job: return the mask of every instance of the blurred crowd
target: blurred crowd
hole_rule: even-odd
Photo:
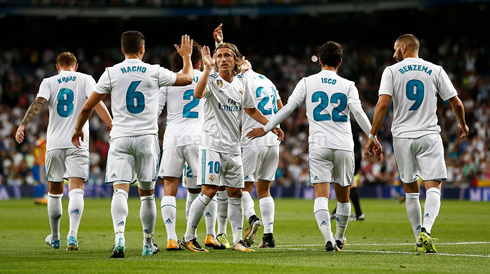
[[[448,172],[447,187],[461,187],[476,186],[479,179],[490,180],[490,162],[488,145],[490,140],[490,105],[488,99],[490,88],[489,71],[479,71],[479,57],[487,53],[484,48],[469,45],[464,40],[452,41],[448,39],[429,49],[426,41],[421,41],[420,57],[443,66],[452,80],[466,109],[466,119],[471,130],[469,138],[458,139],[458,122],[448,103],[439,99],[438,117],[445,149]],[[26,111],[35,98],[42,79],[56,74],[55,60],[60,51],[52,49],[5,49],[0,51],[0,178],[2,184],[16,185],[23,184],[34,184],[38,178],[33,173],[34,167],[39,164],[39,158],[36,154],[36,143],[45,138],[48,120],[47,106],[41,115],[26,128],[26,140],[20,145],[15,142],[14,134]],[[356,82],[364,110],[372,121],[381,75],[385,67],[394,63],[391,45],[383,48],[362,46],[347,42],[344,46],[343,63],[339,70],[339,75]],[[284,186],[299,185],[308,185],[308,125],[304,103],[281,126],[287,136],[281,146],[280,160],[276,183]],[[284,104],[300,78],[316,73],[320,70],[318,63],[312,62],[315,48],[306,48],[302,54],[265,56],[254,54],[246,54],[255,70],[269,77],[277,86]],[[390,185],[398,183],[397,171],[392,149],[391,122],[392,113],[391,108],[379,133],[385,152],[384,161],[373,161],[363,158],[360,180],[360,184],[379,184]],[[103,184],[105,165],[108,148],[108,133],[103,122],[95,115],[90,119],[91,184]],[[74,51],[79,63],[79,71],[90,74],[97,80],[105,68],[121,61],[123,57],[118,48],[88,54],[82,48]],[[169,56],[172,51],[169,47],[155,47],[147,49],[144,61],[169,67]],[[160,139],[163,135],[166,116],[164,112],[159,119]],[[364,136],[359,136],[363,145],[365,141]],[[105,101],[110,110],[110,101]]]
[[[51,6],[74,7],[153,7],[186,6],[190,7],[195,6],[199,7],[206,6],[219,6],[224,7],[229,6],[254,5],[281,5],[316,4],[342,2],[347,2],[346,0],[0,0],[0,4],[11,6],[44,7]],[[361,2],[358,0],[349,0],[348,2]],[[362,2],[366,2],[366,0],[361,0]]]

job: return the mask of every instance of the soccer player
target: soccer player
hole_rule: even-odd
[[[241,195],[244,184],[244,179],[240,147],[240,113],[243,111],[262,124],[266,124],[268,120],[255,107],[254,100],[248,82],[243,76],[239,75],[242,56],[235,45],[228,43],[223,43],[216,48],[215,53],[216,64],[211,55],[208,47],[203,47],[202,52],[205,68],[195,88],[194,94],[196,98],[203,98],[204,122],[202,129],[202,141],[200,147],[201,168],[198,173],[198,182],[202,187],[201,192],[196,200],[191,205],[186,233],[184,237],[184,245],[189,249],[196,252],[208,252],[197,243],[196,229],[204,210],[216,193],[219,186],[225,186],[228,196],[228,215],[233,234],[233,250],[249,252],[253,250],[246,247],[242,239],[243,215]],[[279,129],[274,129],[275,133],[282,139],[284,133]],[[215,65],[217,73],[210,74]]]
[[[200,186],[197,186],[197,171],[200,167],[198,157],[199,151],[198,147],[203,119],[202,106],[202,101],[194,97],[194,89],[198,80],[202,73],[201,47],[194,41],[191,59],[193,67],[193,81],[190,85],[179,87],[160,87],[159,104],[159,115],[167,104],[167,120],[163,144],[159,176],[163,178],[164,190],[164,196],[161,201],[161,211],[167,233],[167,251],[184,250],[178,239],[175,231],[177,207],[175,198],[178,190],[180,178],[184,172],[183,184],[188,190],[186,206],[186,219],[188,219],[188,212],[191,204],[200,192]],[[217,249],[226,248],[216,238],[215,230],[217,209],[217,201],[213,198],[206,208],[205,216],[207,232],[205,246]],[[177,51],[171,57],[172,71],[177,72],[181,71],[183,67],[182,59]]]
[[[361,106],[357,89],[354,83],[337,75],[337,71],[342,62],[343,52],[342,46],[335,42],[329,41],[320,47],[317,54],[322,68],[321,72],[302,79],[295,88],[286,105],[271,120],[265,127],[253,129],[246,135],[252,139],[263,136],[285,119],[301,104],[306,100],[306,110],[309,123],[309,163],[310,185],[314,187],[315,195],[314,214],[319,228],[325,240],[326,251],[341,250],[346,241],[345,234],[351,211],[351,206],[349,200],[349,192],[354,170],[354,146],[350,122],[350,112],[353,112],[355,119],[366,134],[370,131],[371,125]],[[334,186],[337,197],[337,213],[335,238],[331,230],[330,217],[328,207],[328,200],[331,182]],[[377,143],[376,155],[381,154],[381,146]]]
[[[60,238],[59,231],[62,214],[62,202],[64,179],[69,181],[69,201],[68,208],[70,223],[70,228],[67,238],[67,250],[78,250],[77,234],[84,208],[84,184],[89,178],[89,124],[80,129],[86,137],[77,148],[70,141],[70,133],[76,123],[80,110],[87,98],[95,89],[95,81],[92,76],[77,72],[78,66],[76,56],[69,52],[63,52],[57,57],[56,68],[59,74],[43,80],[39,88],[39,92],[36,99],[30,106],[23,120],[17,130],[15,138],[19,145],[24,139],[24,129],[42,110],[45,104],[49,103],[49,122],[47,131],[46,170],[49,188],[47,209],[52,233],[46,237],[46,243],[54,249],[60,249]],[[108,111],[103,102],[94,105],[97,113],[110,128],[112,125],[112,120]]]
[[[394,155],[396,160],[400,179],[404,184],[406,196],[406,209],[412,227],[416,242],[415,250],[430,253],[437,252],[430,235],[434,223],[440,209],[442,181],[446,179],[447,173],[445,164],[444,151],[436,114],[437,106],[437,95],[450,103],[459,122],[458,126],[461,138],[467,136],[469,129],[465,121],[464,107],[449,77],[442,67],[419,58],[418,53],[420,45],[419,41],[413,34],[406,34],[399,37],[394,44],[394,58],[398,63],[386,68],[382,75],[379,92],[379,98],[376,107],[369,139],[373,139],[377,133],[387,112],[391,100],[393,99],[393,117],[392,128]],[[419,198],[420,187],[417,177],[423,179],[426,190],[426,199],[423,218],[423,223]],[[365,154],[372,154],[373,140],[369,140],[365,147]]]
[[[246,137],[246,133],[255,127],[259,127],[260,124],[247,115],[242,115],[242,134],[241,138],[242,156],[242,160],[244,164],[244,173],[245,187],[242,193],[242,197],[244,209],[244,215],[250,224],[245,231],[244,242],[250,247],[255,241],[256,234],[262,223],[255,213],[254,202],[251,196],[253,185],[256,181],[257,192],[259,200],[262,217],[264,218],[264,231],[263,240],[258,246],[262,248],[268,247],[271,248],[275,247],[273,235],[274,214],[275,208],[274,201],[270,193],[271,181],[274,180],[279,160],[279,142],[276,136],[271,132],[264,138],[252,140]],[[244,59],[241,68],[242,75],[248,80],[253,94],[256,108],[268,119],[280,110],[283,105],[278,92],[274,84],[266,77],[253,71],[250,62]],[[222,23],[214,30],[213,35],[217,46],[223,43]]]
[[[192,40],[186,35],[182,36],[181,47],[174,45],[183,59],[183,73],[174,73],[157,65],[152,65],[142,62],[145,51],[145,40],[143,34],[137,31],[127,31],[122,34],[121,40],[122,52],[125,57],[124,61],[111,67],[106,68],[95,88],[95,92],[91,94],[82,109],[71,141],[78,147],[85,134],[81,130],[95,105],[107,95],[111,93],[111,105],[114,118],[111,134],[106,173],[106,182],[113,184],[114,189],[111,210],[115,235],[115,242],[111,258],[123,258],[125,250],[125,240],[124,235],[128,210],[127,202],[130,185],[137,180],[141,203],[140,214],[144,235],[142,256],[150,256],[158,252],[158,248],[153,242],[153,235],[156,218],[156,207],[154,195],[154,191],[159,153],[157,116],[158,112],[158,87],[174,85],[187,85],[191,83],[193,75],[191,60],[192,48]]]
[[[279,160],[279,142],[274,134],[270,132],[263,138],[256,139],[252,140],[246,137],[246,133],[255,128],[261,125],[247,115],[242,115],[242,134],[241,138],[242,158],[244,165],[245,186],[243,193],[244,216],[248,220],[249,225],[245,232],[244,239],[245,243],[250,246],[254,243],[258,228],[262,225],[262,221],[257,217],[254,207],[254,202],[251,196],[253,185],[256,182],[257,193],[259,200],[261,214],[263,219],[264,231],[262,241],[259,245],[260,248],[275,248],[275,242],[273,236],[273,231],[275,204],[270,192],[271,183],[275,178],[275,173],[277,169]],[[262,114],[270,120],[283,106],[278,92],[274,84],[266,77],[253,71],[249,62],[244,60],[246,66],[242,66],[243,76],[249,81],[254,97],[255,105]]]

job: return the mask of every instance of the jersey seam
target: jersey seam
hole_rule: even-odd
[[[106,69],[110,83],[110,87],[112,91],[112,84],[109,72],[109,68],[106,68]]]

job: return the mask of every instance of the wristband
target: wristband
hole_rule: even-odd
[[[374,135],[370,133],[368,137],[368,138],[372,140],[376,140],[377,139],[376,135]]]

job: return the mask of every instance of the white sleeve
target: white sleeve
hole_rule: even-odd
[[[449,77],[443,68],[441,66],[440,73],[438,87],[438,92],[441,98],[445,101],[454,97],[458,95],[456,90],[453,85]]]
[[[367,116],[362,108],[361,101],[360,102],[358,91],[354,84],[353,83],[349,90],[348,95],[348,105],[351,112],[352,112],[355,119],[361,128],[366,134],[367,135],[369,135],[371,130],[371,124]]]
[[[243,102],[242,104],[244,108],[255,108],[255,101],[248,81],[245,78],[245,86],[244,84],[245,89],[243,97]]]
[[[161,67],[159,69],[159,74],[158,79],[159,87],[166,86],[172,86],[175,84],[177,76],[175,75],[177,74],[165,68]]]
[[[108,94],[110,93],[112,89],[110,77],[108,68],[107,67],[97,83],[95,87],[95,92],[99,93],[100,94]]]
[[[168,87],[161,87],[159,90],[158,107],[158,116],[160,116],[166,103]]]
[[[306,82],[303,78],[297,85],[294,90],[291,96],[289,97],[288,102],[279,112],[274,115],[268,123],[264,126],[264,130],[266,133],[270,131],[283,121],[305,100],[306,96]]]
[[[379,95],[388,95],[392,97],[393,97],[393,75],[391,70],[388,66],[384,71],[381,78],[381,81],[379,89]]]
[[[39,89],[39,93],[38,91],[37,97],[41,97],[46,99],[48,102],[50,98],[50,92],[48,82],[45,78],[41,83]]]
[[[213,86],[213,80],[211,79],[215,79],[210,76],[209,75],[208,81],[206,85],[206,90],[204,94],[203,93],[203,98],[208,98],[214,93],[212,92],[214,87]]]
[[[93,77],[89,75],[87,75],[86,80],[86,88],[85,86],[86,97],[88,98],[90,95],[95,89],[96,83]]]

